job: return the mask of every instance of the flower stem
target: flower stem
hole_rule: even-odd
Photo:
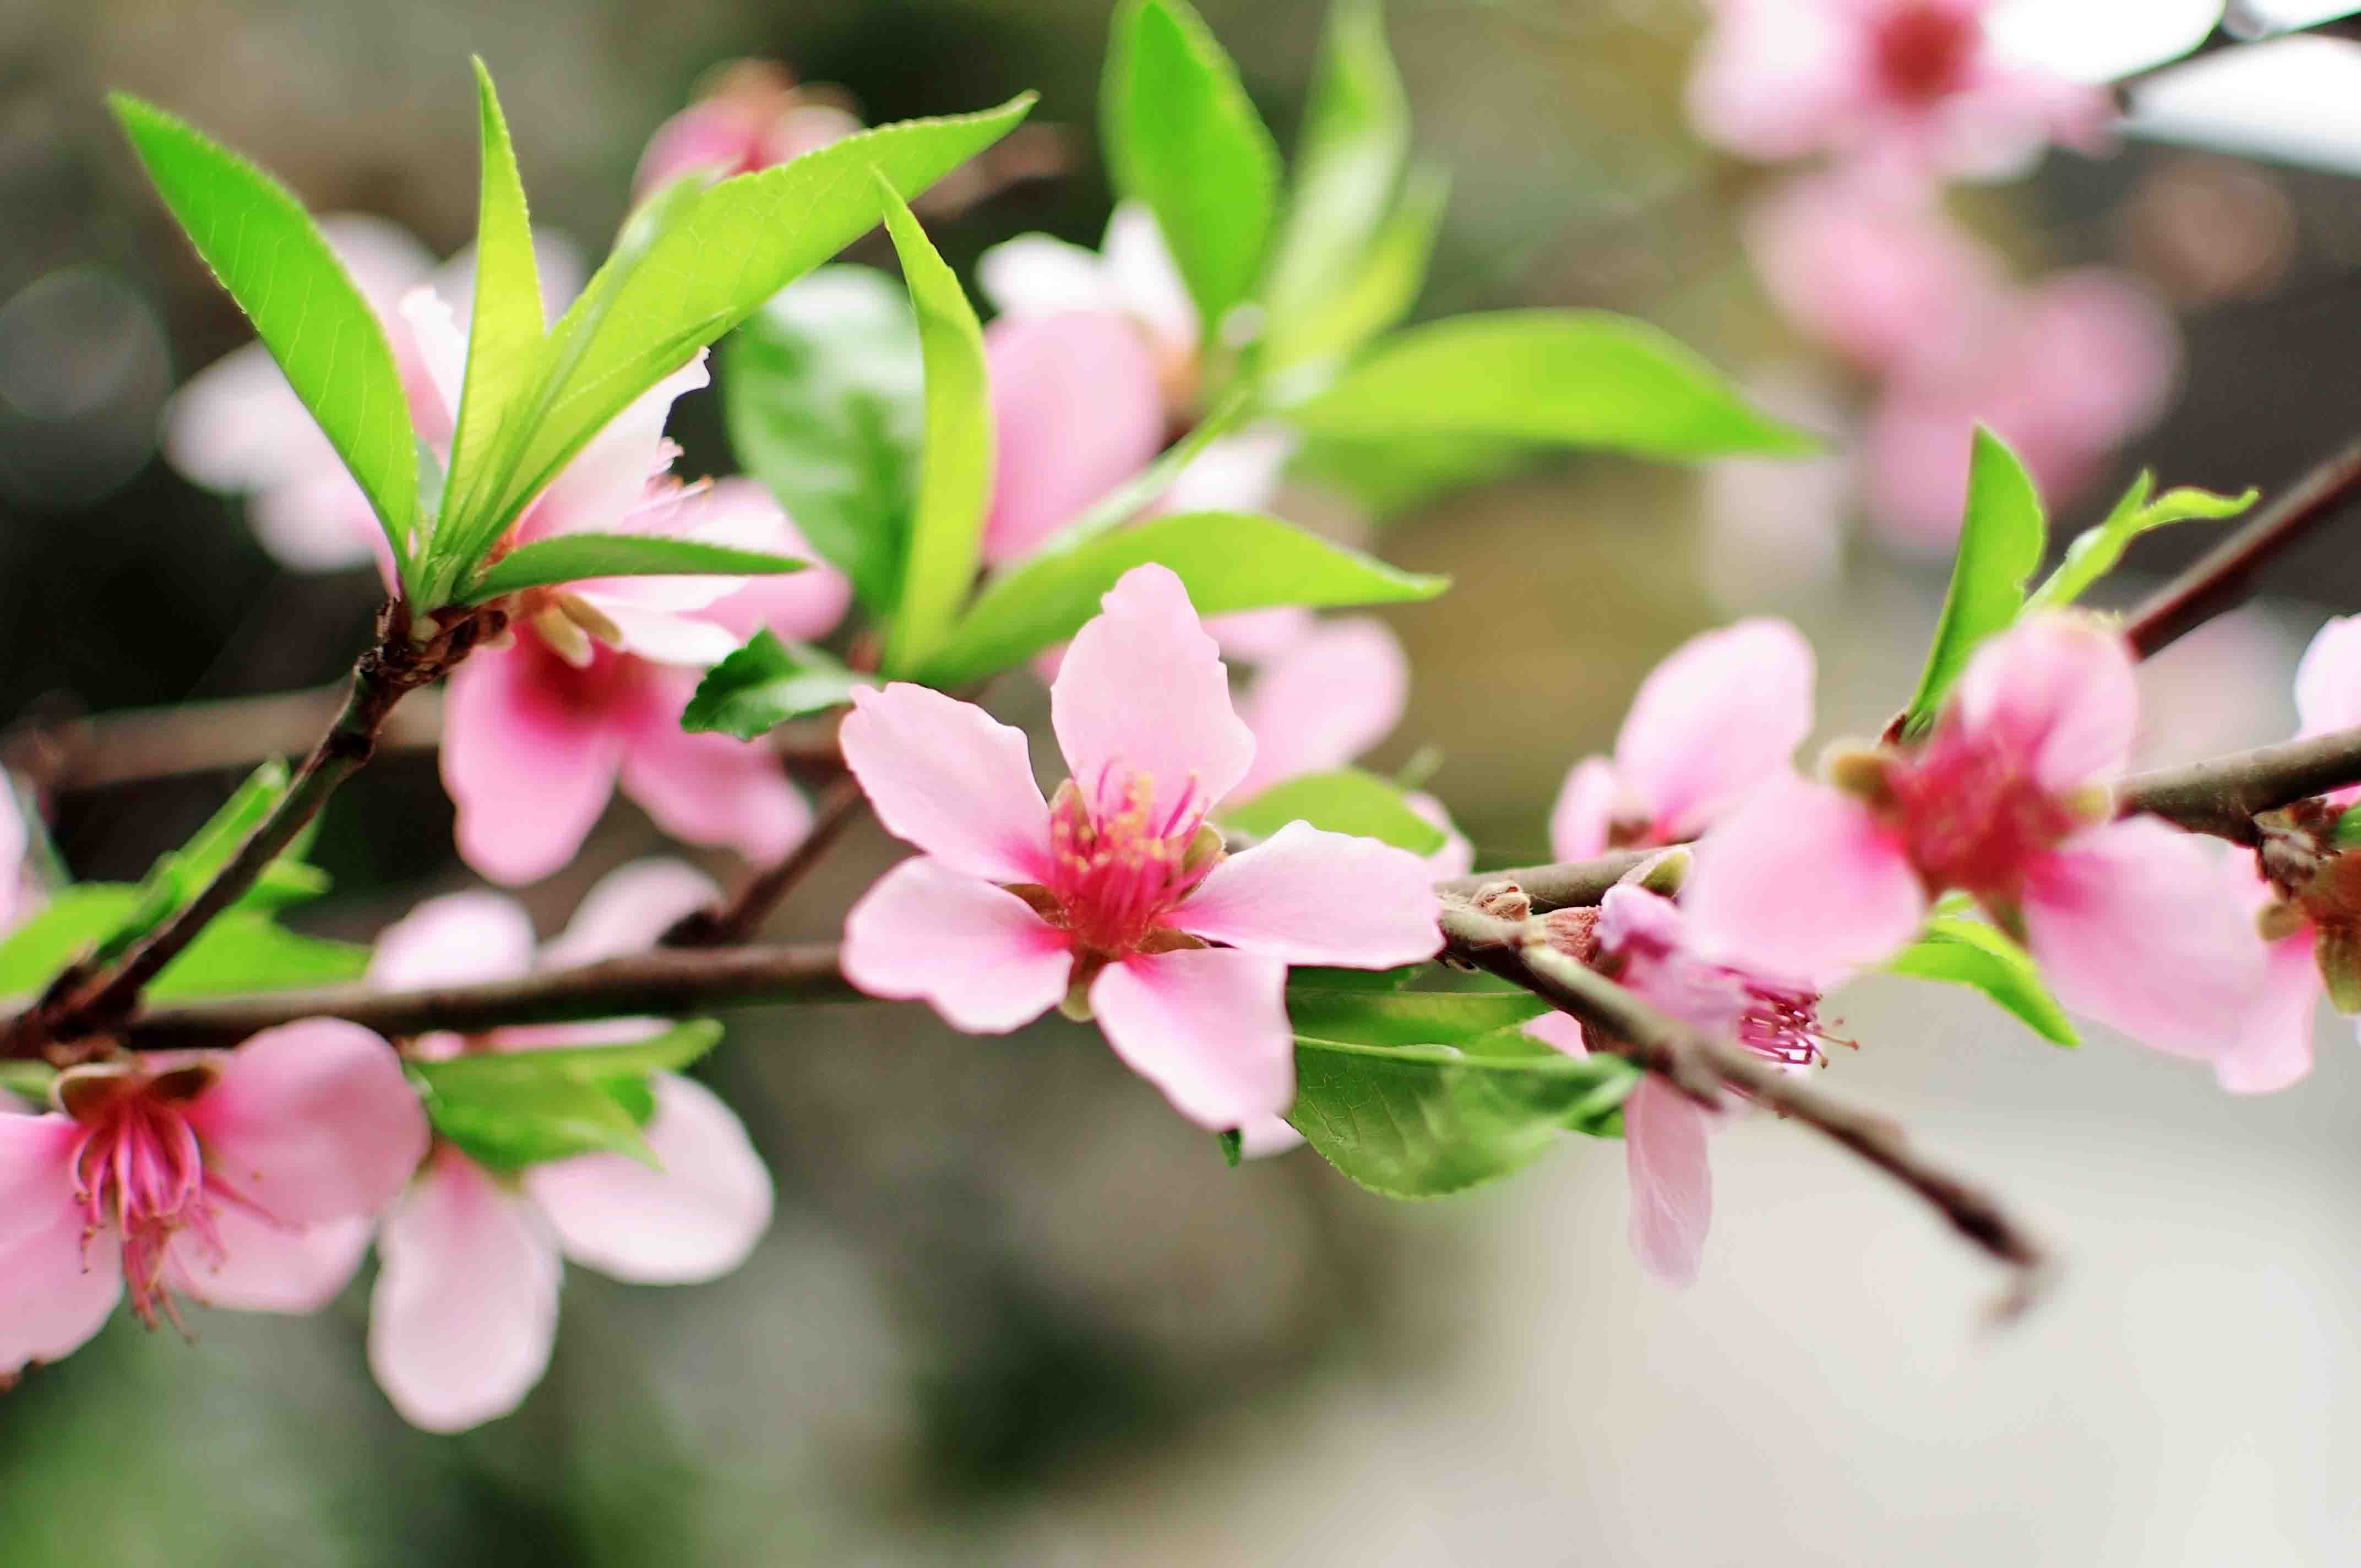
[[[683,917],[663,934],[661,946],[676,948],[713,948],[743,942],[756,935],[768,916],[819,862],[865,807],[868,799],[857,782],[848,773],[832,782],[818,798],[812,824],[803,839],[779,861],[752,874],[723,902]]]

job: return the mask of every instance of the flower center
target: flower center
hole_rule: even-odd
[[[1883,775],[1892,798],[1888,813],[1897,822],[1920,875],[1931,891],[1957,890],[2005,905],[2016,901],[2027,863],[2084,825],[2085,817],[2070,802],[2053,795],[2023,771],[2006,747],[1941,726],[1919,755],[1894,763]]]
[[[1188,896],[1223,856],[1219,834],[1202,824],[1206,805],[1192,776],[1169,807],[1159,803],[1154,780],[1135,773],[1102,775],[1093,799],[1086,800],[1076,780],[1061,784],[1051,806],[1051,871],[1045,892],[1079,956],[1114,959],[1137,950],[1158,931],[1160,917]]]
[[[1942,0],[1921,0],[1896,7],[1875,29],[1872,46],[1878,78],[1892,95],[1918,105],[1931,104],[1962,88],[1980,38],[1980,26],[1974,16]]]

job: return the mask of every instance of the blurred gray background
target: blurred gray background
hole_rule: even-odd
[[[193,1344],[126,1323],[0,1399],[0,1562],[10,1563],[1730,1563],[2323,1564],[2361,1559],[2361,1423],[2336,1396],[2356,1382],[2361,1077],[2345,1023],[2323,1019],[2313,1078],[2273,1099],[2225,1098],[2202,1071],[2103,1038],[2066,1054],[1950,992],[1892,980],[1846,992],[1833,1086],[1886,1108],[2037,1215],[2068,1261],[2056,1299],[2007,1333],[1980,1327],[1996,1281],[1906,1197],[1802,1133],[1758,1117],[1717,1144],[1717,1220],[1702,1282],[1675,1294],[1642,1278],[1624,1247],[1621,1148],[1576,1139],[1520,1180],[1447,1202],[1397,1206],[1359,1192],[1305,1151],[1235,1171],[1085,1031],[1055,1021],[1004,1041],[957,1036],[912,1006],[744,1018],[706,1073],[743,1112],[781,1186],[774,1234],[742,1273],[707,1288],[635,1290],[572,1273],[554,1371],[520,1415],[455,1441],[412,1433],[383,1405],[361,1365],[364,1289],[309,1321],[195,1314]],[[620,218],[641,143],[716,61],[763,55],[851,90],[871,120],[979,106],[1032,86],[1081,155],[1071,176],[1009,190],[938,231],[954,262],[1026,228],[1093,239],[1106,210],[1089,126],[1107,6],[1099,0],[9,0],[0,14],[0,720],[282,689],[331,678],[365,637],[372,582],[283,576],[248,539],[233,503],[192,488],[152,456],[156,409],[171,386],[247,335],[143,187],[102,109],[108,87],[150,95],[280,173],[316,209],[383,213],[447,254],[466,241],[475,203],[470,50],[498,73],[537,216],[598,247]],[[1736,569],[1702,523],[1696,475],[1589,459],[1466,492],[1395,523],[1377,546],[1403,565],[1455,574],[1454,593],[1391,618],[1417,661],[1413,710],[1380,762],[1440,747],[1439,793],[1494,864],[1540,856],[1548,800],[1574,758],[1605,744],[1637,677],[1689,631],[1744,610],[1793,614],[1822,650],[1821,738],[1873,729],[1893,707],[1931,624],[1941,574],[1853,545],[1826,572]],[[1426,148],[1457,181],[1426,310],[1600,303],[1649,316],[1745,376],[1779,383],[1802,353],[1751,283],[1730,226],[1756,177],[1697,148],[1677,107],[1695,9],[1639,0],[1394,0],[1391,27]],[[2100,258],[2136,267],[2182,310],[2185,385],[2164,425],[2116,466],[2225,488],[2281,482],[2348,434],[2361,403],[2361,204],[2345,179],[2137,143],[2103,164],[2055,159],[2034,182],[1966,196],[1962,212],[2027,269]],[[2361,606],[2361,561],[2345,532],[2285,565],[2273,601],[2193,638],[2149,668],[2152,756],[2188,757],[2289,733],[2291,662],[2323,614]],[[340,881],[314,923],[359,936],[462,878],[430,760],[375,768],[331,811],[320,855]],[[229,781],[214,776],[69,796],[56,834],[79,873],[127,875],[203,818]],[[1288,140],[1322,18],[1318,0],[1205,0],[1264,111]],[[779,920],[781,935],[820,937],[895,849],[858,838]],[[595,876],[657,842],[620,805],[577,868],[528,895],[546,933]],[[691,473],[729,467],[710,393],[675,415]],[[2144,544],[2136,569],[2167,570],[2195,537]]]

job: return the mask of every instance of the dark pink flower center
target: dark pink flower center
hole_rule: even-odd
[[[578,667],[560,655],[528,620],[521,618],[515,623],[515,656],[530,661],[529,689],[535,698],[566,714],[590,718],[621,715],[632,709],[642,697],[647,671],[644,660],[594,641],[588,664]]]
[[[1990,903],[2013,904],[2020,894],[2027,867],[2087,822],[2085,816],[2035,780],[2014,751],[1991,735],[1974,734],[1949,721],[1941,724],[1920,752],[1889,766],[1884,777],[1892,796],[1887,817],[1900,830],[1913,863],[1930,891],[1960,890]]]
[[[1137,950],[1159,930],[1162,917],[1190,894],[1221,857],[1218,844],[1200,840],[1206,806],[1193,776],[1169,806],[1158,801],[1155,781],[1137,773],[1110,773],[1101,777],[1093,797],[1086,800],[1077,780],[1060,786],[1051,806],[1051,867],[1046,893],[1078,954],[1114,959]]]
[[[1982,37],[1979,20],[1953,2],[1920,0],[1895,6],[1875,27],[1872,45],[1877,75],[1885,91],[1896,98],[1916,104],[1930,104],[1963,88]]]

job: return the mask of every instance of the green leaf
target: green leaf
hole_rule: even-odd
[[[1033,558],[992,581],[917,680],[943,688],[955,687],[1016,664],[1043,648],[1069,638],[1099,610],[1099,599],[1126,571],[1150,560],[1167,565],[1182,579],[1201,617],[1284,604],[1324,608],[1431,598],[1448,586],[1445,578],[1404,572],[1271,518],[1239,513],[1204,512],[1166,516],[1098,537],[1071,550]]]
[[[720,1025],[706,1020],[681,1024],[653,1037],[609,1045],[489,1053],[409,1065],[434,1128],[479,1163],[501,1171],[594,1152],[620,1153],[653,1166],[656,1161],[640,1130],[654,1107],[648,1073],[678,1070],[706,1053],[720,1038]]]
[[[465,593],[462,602],[480,602],[528,588],[604,577],[646,576],[752,576],[786,574],[803,569],[808,564],[796,558],[686,539],[637,534],[568,533],[523,543],[500,558]]]
[[[1355,274],[1392,207],[1411,141],[1410,113],[1400,77],[1389,52],[1380,0],[1334,0],[1294,166],[1292,190],[1260,297],[1271,322],[1266,332],[1270,364],[1303,356],[1290,324],[1335,295]]]
[[[1211,342],[1229,311],[1250,295],[1260,271],[1276,211],[1281,168],[1275,144],[1242,85],[1234,63],[1186,0],[1123,0],[1113,23],[1101,101],[1102,137],[1117,192],[1149,207],[1199,311],[1204,335]]]
[[[1214,410],[1138,473],[1115,487],[1035,547],[1025,561],[1065,553],[1132,520],[1163,496],[1202,453],[1246,417],[1256,404],[1249,388],[1235,389]]]
[[[277,181],[177,118],[137,98],[117,93],[109,104],[157,188],[206,264],[246,313],[298,396],[367,495],[407,581],[416,518],[416,454],[411,416],[392,354],[378,319],[302,205]]]
[[[1297,1095],[1288,1119],[1324,1157],[1356,1182],[1386,1196],[1420,1199],[1460,1191],[1511,1173],[1546,1152],[1570,1128],[1606,1130],[1639,1077],[1638,1069],[1614,1056],[1570,1057],[1511,1029],[1481,1039],[1482,1048],[1457,1050],[1443,1046],[1381,1047],[1296,1036]]]
[[[1939,914],[1928,920],[1918,940],[1887,963],[1888,970],[1899,974],[1966,985],[1981,991],[2043,1037],[2059,1046],[2073,1047],[2080,1043],[2073,1025],[2045,984],[2030,955],[2001,931],[1982,921]]]
[[[1406,991],[1344,987],[1326,982],[1329,972],[1298,970],[1290,972],[1286,1002],[1295,1032],[1323,1039],[1370,1046],[1461,1045],[1472,1039],[1518,1026],[1550,1011],[1548,1003],[1523,991],[1472,992]]]
[[[511,137],[489,72],[481,59],[476,57],[481,164],[473,307],[461,400],[452,447],[451,471],[460,476],[463,494],[472,489],[476,473],[497,445],[502,421],[530,380],[546,324],[528,209]]]
[[[1388,342],[1289,417],[1310,435],[1361,441],[1448,434],[1592,447],[1667,458],[1701,458],[1743,454],[1801,455],[1815,449],[1815,439],[1752,407],[1709,365],[1676,340],[1643,322],[1599,311],[1536,309],[1464,315],[1411,329]]]
[[[939,644],[974,582],[980,562],[982,531],[992,486],[994,439],[981,327],[958,280],[943,261],[906,204],[885,185],[885,224],[902,264],[918,333],[924,367],[925,434],[916,509],[909,529],[897,605],[886,639],[884,665],[891,674],[917,666]]]
[[[780,293],[733,334],[722,351],[721,397],[731,444],[741,463],[776,497],[816,551],[847,574],[864,606],[881,622],[891,617],[896,605],[909,521],[915,508],[925,416],[922,362],[916,323],[906,293],[884,274],[864,267],[824,267]]]
[[[1267,367],[1280,367],[1302,361],[1347,355],[1408,316],[1423,287],[1450,191],[1449,174],[1439,167],[1422,166],[1412,170],[1400,199],[1347,278],[1335,288],[1283,313],[1274,311],[1261,347]]]
[[[2332,828],[2332,840],[2337,849],[2350,849],[2361,844],[2361,806],[2348,808],[2339,815]]]
[[[249,836],[278,806],[291,785],[291,774],[284,762],[273,758],[258,765],[224,805],[180,848],[159,855],[137,890],[139,895],[114,931],[95,939],[93,956],[102,961],[110,960],[157,928],[192,900],[227,866]],[[269,867],[235,907],[266,909],[298,901],[325,889],[325,875],[300,862],[317,829],[315,821]]]
[[[1982,640],[2011,626],[2024,607],[2026,582],[2040,564],[2046,546],[2046,523],[2037,488],[2014,453],[1996,434],[1979,425],[1974,436],[1965,512],[1953,574],[1922,676],[1907,711],[1906,732],[1921,733],[1932,721],[1951,685]]]
[[[866,680],[817,648],[787,644],[765,628],[707,673],[683,714],[682,728],[689,733],[720,731],[751,741],[787,719],[843,705]]]
[[[607,1043],[471,1055],[432,1065],[442,1081],[510,1082],[518,1079],[554,1075],[595,1081],[640,1077],[657,1071],[680,1072],[709,1053],[723,1036],[723,1025],[716,1020],[701,1019],[675,1023],[654,1036]]]
[[[1217,1134],[1217,1146],[1228,1167],[1235,1168],[1240,1164],[1242,1157],[1242,1135],[1235,1128]]]
[[[1266,839],[1290,822],[1301,820],[1323,830],[1371,838],[1422,856],[1433,854],[1447,842],[1447,833],[1413,810],[1395,785],[1361,769],[1348,768],[1296,776],[1268,787],[1245,802],[1224,806],[1217,815],[1223,827]]]
[[[2153,476],[2144,470],[2104,521],[2075,536],[2059,565],[2027,601],[2027,609],[2054,609],[2070,605],[2114,567],[2132,541],[2145,532],[2185,521],[2229,519],[2251,510],[2261,493],[2252,488],[2235,498],[2191,488],[2178,488],[2150,501]]]
[[[688,179],[642,208],[613,253],[544,340],[530,389],[507,423],[496,485],[470,494],[463,539],[479,555],[522,507],[599,431],[635,399],[757,310],[764,301],[858,237],[883,217],[885,182],[906,200],[1003,136],[1030,109],[1027,93],[996,109],[963,116],[904,122],[851,137],[772,168],[699,189]]]
[[[195,940],[148,989],[154,998],[303,987],[357,980],[365,972],[370,951],[365,947],[302,936],[280,926],[261,908],[233,908],[210,922]],[[0,941],[0,995],[15,996],[38,992],[68,964],[91,954],[118,950],[111,939],[126,929],[140,929],[149,895],[137,884],[81,883],[60,892],[41,911]]]

